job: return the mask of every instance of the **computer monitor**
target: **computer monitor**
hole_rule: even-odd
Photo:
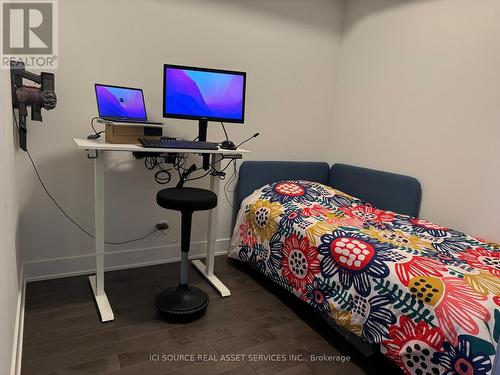
[[[192,119],[199,121],[199,141],[205,141],[208,121],[239,123],[244,123],[246,74],[242,72],[183,66],[165,64],[164,72],[163,116],[169,118]]]
[[[95,84],[95,88],[99,115],[102,118],[142,120],[147,121],[147,116],[143,93],[142,89],[99,84]]]

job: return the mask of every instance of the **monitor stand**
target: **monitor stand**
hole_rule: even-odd
[[[206,119],[200,119],[199,122],[199,129],[198,140],[203,142],[207,140],[207,134],[208,120]],[[203,154],[203,169],[208,171],[209,167],[210,154]]]

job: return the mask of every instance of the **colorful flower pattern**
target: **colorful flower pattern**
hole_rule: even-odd
[[[481,248],[476,249],[470,249],[460,254],[459,253],[459,258],[464,261],[468,263],[472,267],[490,272],[494,276],[500,277],[500,251],[491,251]]]
[[[443,365],[445,369],[442,373],[444,375],[470,375],[485,375],[489,374],[492,368],[492,361],[488,355],[479,351],[475,353],[467,336],[461,336],[457,346],[455,347],[446,342],[443,343],[443,351],[434,354],[433,363]]]
[[[392,360],[407,374],[490,374],[500,333],[500,246],[428,221],[378,209],[368,203],[332,188],[314,182],[297,180],[277,182],[257,190],[243,201],[228,254],[249,264],[332,320],[370,343],[379,344],[383,353]]]
[[[263,199],[258,200],[249,207],[249,211],[247,215],[248,224],[247,224],[262,241],[269,240],[276,231],[278,227],[278,223],[274,220],[282,215],[281,205],[277,203],[271,203],[270,201]]]
[[[371,291],[371,277],[384,278],[389,275],[389,269],[386,263],[389,259],[386,252],[392,247],[388,244],[379,242],[361,234],[348,232],[341,230],[335,230],[330,234],[326,234],[321,237],[321,243],[316,250],[323,256],[321,262],[321,273],[325,279],[331,278],[337,274],[341,284],[348,290],[352,285],[358,294],[365,297],[369,295]]]
[[[392,325],[389,330],[389,335],[390,339],[383,341],[381,348],[384,353],[397,364],[408,375],[416,373],[425,374],[439,374],[443,371],[441,365],[432,363],[433,354],[440,352],[444,341],[444,337],[439,328],[432,327],[427,323],[423,321],[415,322],[405,315],[402,315],[398,325]]]
[[[329,313],[331,309],[329,302],[333,294],[333,292],[329,285],[323,282],[321,279],[315,278],[313,283],[306,283],[306,293],[302,295],[303,299],[315,308],[316,310]]]
[[[282,264],[282,274],[294,288],[300,292],[304,291],[307,284],[311,284],[314,278],[319,272],[319,265],[318,256],[315,247],[311,246],[307,238],[300,238],[294,234],[284,240]]]

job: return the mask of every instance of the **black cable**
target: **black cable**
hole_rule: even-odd
[[[42,187],[45,192],[51,200],[65,217],[79,229],[90,237],[95,239],[95,236],[88,231],[79,224],[71,217],[64,210],[55,199],[51,194],[47,188],[39,173],[35,163],[28,149],[26,152],[36,175],[38,180]],[[160,230],[155,228],[155,230],[142,237],[119,242],[105,241],[106,244],[117,245],[133,242],[139,241],[145,239]],[[17,119],[13,109],[13,116],[15,123],[16,127],[19,132],[19,127]]]
[[[236,148],[240,147],[243,144],[260,135],[258,134],[260,133],[255,133],[254,135],[243,141],[236,146]]]
[[[94,120],[98,119],[100,117],[95,116],[97,117],[93,117],[91,120],[91,125],[92,129],[97,136],[99,134],[96,130],[94,126]]]
[[[181,169],[185,172],[185,170],[183,167],[184,163],[185,164],[187,157],[186,159],[184,155],[176,155],[173,164],[174,168],[177,171],[179,180],[183,179],[182,178]],[[182,160],[182,164],[180,164],[181,162]]]
[[[235,159],[231,162],[233,162],[233,174],[225,184],[223,189],[225,198],[232,209],[233,205],[230,200],[228,194],[233,192],[234,194],[235,190],[230,190],[230,185],[233,181],[237,180],[238,176],[237,167],[236,168],[237,160]]]
[[[145,239],[155,233],[159,231],[160,231],[160,229],[156,229],[139,238],[132,239],[118,242],[115,242],[105,241],[106,244],[117,245],[121,245],[139,241]]]
[[[228,169],[227,168],[231,165],[232,161],[231,159],[228,163],[222,170],[218,171],[219,173],[226,172],[224,171]]]
[[[233,182],[237,180],[238,176],[237,167],[237,163],[236,158],[233,162],[233,173],[229,180],[226,183],[224,187],[224,191],[225,197],[231,207],[233,207],[232,203],[229,199],[228,194],[230,193],[234,193],[235,189],[230,191],[230,187]]]
[[[149,170],[153,170],[156,166],[156,162],[154,158],[147,156],[144,161],[145,167]]]
[[[94,134],[87,136],[87,140],[88,139],[94,140],[100,138],[100,135],[103,133],[105,133],[105,130],[101,131],[98,132],[95,128],[94,125],[94,120],[98,119],[100,117],[93,117],[90,122],[92,130],[94,131]]]
[[[238,180],[239,178],[239,172],[237,168],[237,159],[234,159],[234,165],[233,180]],[[233,190],[229,190],[229,185],[228,188],[228,192],[231,193],[235,193],[236,191],[236,184]]]
[[[155,180],[158,184],[165,185],[171,181],[171,176],[170,169],[166,169],[163,165],[165,162],[165,157],[147,156],[144,161],[145,167],[149,170],[153,170],[156,168],[160,169],[154,175]]]
[[[166,170],[160,169],[162,170],[157,171],[154,176],[157,183],[163,185],[168,184],[171,180],[171,173]]]
[[[210,170],[208,171],[202,175],[192,178],[184,180],[184,182],[194,181],[202,178],[205,177],[211,173],[212,173],[212,170]]]
[[[223,160],[225,158],[221,158],[221,159],[213,163],[209,164],[210,168],[211,169],[202,175],[192,178],[184,180],[184,182],[192,181],[200,179],[207,176],[207,175],[212,174],[215,172],[219,173],[224,172],[228,165],[226,165],[226,167],[220,171],[215,170],[215,168],[214,164]],[[203,168],[197,168],[193,173],[197,171],[197,170],[201,170]],[[221,177],[220,175],[219,178]]]
[[[220,123],[222,126],[225,136],[227,141],[229,141],[228,135],[226,131],[224,123],[221,121]]]
[[[40,184],[45,192],[56,206],[63,215],[82,231],[86,234],[92,238],[96,237],[85,229],[67,214],[55,199],[50,193],[44,183],[39,173],[31,155],[29,151],[27,149],[27,154]]]

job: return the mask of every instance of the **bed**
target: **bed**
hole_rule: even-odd
[[[309,304],[338,331],[367,355],[378,349],[408,374],[494,374],[496,350],[500,334],[500,246],[472,236],[418,218],[421,199],[420,183],[411,177],[341,164],[330,167],[325,163],[303,162],[244,162],[240,169],[240,176],[235,198],[234,230],[228,255],[250,265],[282,288]]]

